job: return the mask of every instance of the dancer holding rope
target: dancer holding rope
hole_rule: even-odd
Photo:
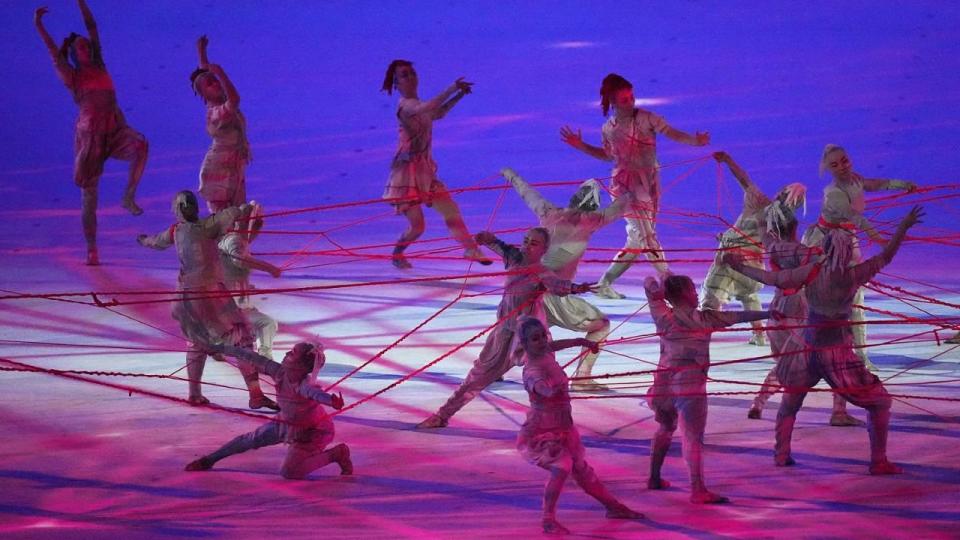
[[[284,443],[289,445],[280,474],[286,479],[303,479],[311,472],[333,462],[339,465],[342,475],[351,475],[353,470],[349,447],[342,443],[328,450],[335,433],[333,421],[320,405],[326,405],[338,410],[344,406],[342,395],[329,394],[313,383],[326,361],[322,344],[301,342],[285,355],[281,364],[247,349],[228,346],[215,346],[216,351],[238,358],[239,363],[269,376],[275,380],[280,411],[279,417],[254,431],[238,436],[217,450],[187,464],[185,471],[201,471],[211,469],[215,463],[229,456],[266,446]]]
[[[567,377],[555,358],[555,351],[572,347],[581,347],[598,350],[595,342],[582,338],[551,341],[543,322],[535,318],[526,318],[521,322],[519,330],[520,344],[524,353],[523,383],[529,397],[530,407],[517,439],[517,450],[527,461],[551,473],[544,490],[542,527],[546,534],[570,534],[568,530],[556,520],[556,508],[559,497],[568,477],[572,474],[577,484],[606,508],[608,519],[643,519],[643,514],[633,511],[612,495],[600,481],[593,469],[585,460],[585,450],[576,427],[573,423]]]
[[[473,84],[460,77],[445,90],[429,101],[420,101],[418,94],[418,76],[411,61],[397,59],[391,62],[387,69],[381,90],[391,94],[396,89],[401,96],[396,115],[399,122],[399,142],[383,197],[408,219],[409,226],[398,240],[393,251],[392,264],[401,270],[413,267],[404,255],[404,251],[423,234],[425,227],[422,205],[434,208],[444,219],[451,234],[465,248],[464,257],[488,266],[492,261],[484,257],[465,225],[460,210],[437,175],[437,166],[432,157],[432,125],[435,120],[442,119],[463,97],[471,92]]]
[[[795,372],[785,393],[778,418],[775,464],[794,465],[790,445],[795,417],[809,389],[822,378],[838,393],[848,401],[869,411],[870,458],[869,472],[874,475],[897,474],[902,470],[888,460],[886,452],[890,415],[891,398],[878,377],[870,372],[855,353],[851,311],[859,289],[893,259],[910,227],[919,222],[924,215],[920,206],[915,206],[903,219],[881,253],[859,264],[851,265],[856,249],[853,234],[845,228],[839,227],[828,230],[823,239],[824,259],[793,268],[770,272],[745,265],[740,255],[732,254],[724,258],[735,269],[756,280],[785,289],[803,288],[809,310],[805,338],[806,348],[812,348],[806,363],[793,361],[789,369]]]
[[[251,211],[248,219],[242,218],[235,222],[232,229],[222,236],[218,243],[219,253],[224,272],[224,285],[228,290],[242,293],[234,300],[252,326],[258,343],[258,354],[272,359],[273,341],[278,329],[278,324],[276,320],[260,311],[254,306],[250,297],[246,292],[253,289],[249,277],[252,269],[263,271],[276,278],[280,276],[281,269],[265,261],[252,257],[249,246],[257,236],[262,225],[262,207],[251,200]]]
[[[709,347],[712,332],[730,325],[769,318],[769,311],[732,311],[698,310],[697,288],[688,276],[671,275],[658,282],[657,278],[647,277],[644,284],[649,307],[660,338],[660,359],[647,398],[659,426],[652,443],[648,489],[666,489],[671,484],[662,478],[661,469],[679,420],[682,428],[683,457],[687,463],[691,486],[690,502],[697,504],[726,503],[729,499],[709,491],[705,485],[703,467],[703,443],[708,405],[706,391],[707,374],[710,364]]]
[[[660,173],[656,155],[656,136],[659,132],[674,141],[700,147],[710,143],[709,133],[701,132],[692,135],[671,127],[660,115],[636,107],[632,84],[619,75],[612,73],[605,77],[600,90],[603,114],[607,117],[611,104],[615,114],[602,126],[602,146],[594,146],[584,142],[580,130],[574,131],[566,125],[560,130],[562,141],[590,156],[601,160],[614,162],[613,177],[611,188],[612,195],[616,198],[628,193],[632,193],[634,211],[625,217],[626,223],[627,241],[597,285],[597,295],[604,298],[621,299],[625,297],[610,286],[630,267],[641,251],[661,276],[668,275],[669,269],[656,234],[655,221],[660,199]]]
[[[726,164],[744,191],[743,208],[735,223],[718,237],[720,242],[716,257],[708,271],[702,287],[701,310],[720,310],[733,297],[739,301],[745,310],[760,310],[762,306],[757,294],[763,285],[732,270],[720,259],[725,252],[736,252],[743,255],[748,264],[763,268],[763,250],[762,239],[765,228],[765,212],[773,202],[756,185],[745,170],[736,163],[728,153],[722,151],[712,154],[716,162]],[[806,186],[793,182],[781,189],[774,198],[778,203],[778,208],[792,212],[801,205],[805,205]],[[761,323],[753,322],[754,333],[748,343],[761,346],[766,344]]]
[[[508,271],[503,298],[499,304],[497,314],[499,323],[488,335],[482,349],[471,370],[458,388],[435,413],[416,426],[421,429],[438,428],[447,426],[449,419],[487,387],[498,379],[518,363],[517,330],[519,319],[524,316],[534,317],[546,324],[546,315],[541,297],[545,291],[559,295],[587,292],[592,289],[590,284],[575,284],[560,278],[544,266],[541,260],[549,247],[550,239],[549,233],[545,228],[537,227],[526,232],[521,250],[500,240],[489,231],[476,234],[476,241],[489,247],[501,256]]]
[[[252,158],[246,133],[246,120],[239,108],[240,100],[239,93],[221,66],[209,62],[207,54],[208,38],[204,35],[197,40],[199,65],[190,76],[191,85],[195,93],[203,99],[206,107],[206,130],[212,141],[201,166],[199,192],[206,202],[211,214],[232,206],[238,206],[246,202],[245,169]]]
[[[111,158],[130,162],[127,185],[120,205],[134,216],[140,215],[143,211],[135,202],[136,191],[144,171],[148,154],[148,143],[143,135],[128,125],[117,101],[115,87],[103,61],[101,44],[95,19],[85,0],[77,0],[89,37],[71,33],[58,48],[43,24],[42,17],[50,11],[45,7],[36,8],[34,18],[35,26],[53,61],[56,73],[71,93],[79,109],[74,132],[74,182],[82,191],[81,222],[87,248],[86,265],[99,265],[99,257],[96,239],[97,227],[98,185],[106,161]]]
[[[541,226],[550,232],[550,245],[543,259],[544,266],[557,274],[560,278],[572,281],[590,238],[596,231],[621,217],[632,199],[629,192],[615,200],[613,204],[600,211],[600,184],[595,180],[586,180],[571,198],[566,208],[558,208],[548,201],[512,169],[505,168],[501,172],[538,218]],[[600,310],[582,298],[571,295],[560,296],[547,293],[542,297],[549,325],[586,333],[586,339],[592,342],[602,342],[610,332],[610,321]],[[592,379],[592,370],[598,355],[598,351],[584,347],[570,387],[574,390],[604,390],[605,386]]]
[[[833,144],[827,144],[824,148],[820,164],[820,174],[829,171],[833,177],[832,182],[825,187],[821,214],[816,224],[809,227],[803,235],[803,244],[810,246],[818,246],[822,244],[827,233],[838,228],[853,231],[857,229],[865,233],[874,241],[882,244],[886,242],[864,215],[865,209],[864,191],[901,190],[909,192],[916,189],[916,184],[909,181],[893,179],[865,178],[853,170],[852,162],[844,148]],[[867,354],[866,331],[864,311],[859,306],[864,304],[864,291],[859,288],[853,301],[854,305],[850,320],[855,323],[852,330],[856,354],[872,372],[876,370]],[[849,263],[854,266],[862,261],[862,255],[857,238],[853,235],[853,255]]]
[[[177,193],[171,208],[178,222],[152,237],[141,233],[137,239],[142,246],[162,250],[175,245],[180,264],[178,283],[178,300],[174,303],[172,316],[180,323],[181,330],[190,345],[186,356],[190,403],[196,405],[208,404],[209,400],[202,395],[201,382],[206,357],[216,353],[214,346],[222,343],[252,348],[253,335],[248,321],[224,285],[223,269],[218,254],[217,240],[239,219],[248,217],[251,210],[250,205],[228,208],[200,220],[197,198],[193,193],[185,190]],[[242,363],[239,367],[249,392],[249,407],[255,409],[265,407],[278,411],[277,404],[263,394],[256,369]]]

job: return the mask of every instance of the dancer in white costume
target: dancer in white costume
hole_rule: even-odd
[[[74,132],[74,182],[82,191],[81,222],[87,248],[86,265],[99,265],[99,257],[96,239],[97,227],[98,186],[106,160],[111,158],[130,162],[127,185],[120,205],[135,216],[144,212],[135,202],[136,191],[144,171],[148,155],[148,143],[144,136],[126,123],[124,115],[117,102],[115,87],[103,61],[101,44],[95,19],[85,0],[77,0],[89,37],[71,33],[58,48],[41,20],[49,10],[45,7],[37,8],[34,17],[35,26],[53,61],[56,73],[71,93],[79,109]]]
[[[189,343],[186,359],[189,382],[189,401],[197,406],[210,401],[202,395],[201,381],[207,355],[215,354],[214,345],[223,344],[252,347],[253,335],[248,321],[224,285],[223,270],[218,252],[217,240],[239,219],[249,215],[251,207],[246,204],[240,207],[230,207],[200,220],[197,198],[191,191],[180,191],[174,198],[171,208],[178,222],[152,237],[141,233],[137,239],[142,246],[160,250],[175,246],[180,264],[178,282],[179,298],[173,305],[172,316],[179,322],[182,333]],[[262,392],[256,370],[242,364],[239,367],[249,391],[249,406],[254,409],[264,407],[277,410],[277,405]]]
[[[280,277],[281,269],[265,261],[253,257],[250,252],[250,245],[257,236],[262,224],[262,207],[251,201],[252,208],[249,218],[238,220],[230,231],[223,235],[218,243],[220,257],[224,271],[224,285],[228,290],[243,292],[234,299],[252,326],[258,343],[257,351],[260,355],[271,358],[273,341],[278,329],[278,324],[276,320],[256,308],[247,292],[253,289],[249,279],[251,270],[258,270],[268,273],[275,278]]]
[[[383,197],[408,219],[409,227],[399,238],[393,251],[392,264],[399,269],[411,268],[411,264],[404,255],[406,248],[423,234],[425,227],[422,205],[434,208],[443,218],[454,239],[464,247],[464,257],[488,265],[493,262],[483,256],[465,224],[459,208],[437,176],[437,166],[432,157],[432,125],[435,120],[442,119],[463,97],[471,92],[473,84],[460,78],[433,99],[421,101],[418,95],[418,76],[411,61],[395,59],[388,67],[381,90],[391,94],[395,89],[402,95],[396,114],[399,124],[398,147],[392,162],[390,173]]]
[[[664,278],[662,284],[652,277],[647,277],[644,284],[647,298],[660,340],[660,357],[653,384],[648,391],[648,402],[659,426],[653,440],[648,485],[649,489],[665,489],[671,484],[661,477],[662,465],[679,421],[682,432],[682,453],[688,467],[691,486],[690,502],[697,504],[721,503],[728,502],[727,498],[711,492],[705,486],[703,467],[703,442],[708,406],[706,393],[707,373],[710,365],[709,346],[712,332],[734,324],[769,318],[769,311],[732,311],[698,310],[696,287],[688,276],[672,275]]]
[[[524,238],[522,249],[501,241],[488,231],[476,234],[477,242],[487,246],[501,256],[508,271],[502,299],[498,307],[497,315],[499,323],[488,334],[483,347],[471,370],[458,388],[437,411],[416,427],[423,429],[445,427],[451,417],[487,387],[519,363],[517,338],[518,320],[525,316],[533,317],[543,322],[546,328],[546,315],[541,296],[546,292],[561,295],[591,291],[590,284],[576,284],[560,278],[542,264],[541,259],[548,249],[550,241],[549,232],[541,226],[528,230]]]
[[[217,347],[218,351],[237,358],[239,362],[275,379],[280,410],[278,418],[253,431],[235,438],[217,450],[188,464],[185,469],[189,471],[210,470],[216,462],[232,455],[267,446],[283,443],[288,444],[287,454],[281,468],[281,475],[288,479],[303,479],[311,472],[333,462],[338,463],[342,475],[351,475],[353,470],[349,447],[342,443],[327,450],[334,437],[334,423],[321,405],[326,405],[338,410],[342,408],[344,403],[341,394],[329,394],[314,384],[318,373],[326,361],[322,344],[301,342],[285,355],[282,363],[275,362],[250,350],[234,347]]]
[[[870,474],[898,474],[902,470],[889,461],[886,453],[890,414],[891,398],[878,377],[870,372],[854,352],[851,311],[858,289],[892,260],[910,227],[919,222],[923,215],[921,207],[914,207],[903,219],[882,252],[864,262],[851,266],[855,248],[853,233],[843,228],[834,228],[826,232],[823,242],[825,254],[821,260],[794,268],[773,272],[746,266],[735,253],[726,259],[728,264],[751,278],[785,289],[802,288],[808,304],[808,320],[804,334],[806,347],[811,350],[806,363],[791,365],[793,383],[785,393],[778,418],[775,462],[779,465],[792,465],[791,446],[792,431],[796,415],[808,390],[822,378],[838,393],[850,402],[868,410],[870,445]]]
[[[517,438],[517,450],[527,461],[550,472],[550,476],[544,490],[542,527],[546,534],[566,534],[570,532],[556,520],[556,507],[561,492],[568,477],[572,475],[577,484],[606,508],[607,517],[617,519],[642,519],[643,515],[630,509],[611,494],[600,481],[593,469],[585,459],[585,450],[576,427],[573,423],[567,377],[555,358],[555,351],[571,347],[583,347],[597,350],[597,344],[583,338],[551,341],[542,321],[529,317],[521,322],[519,330],[520,345],[524,353],[523,383],[529,397],[530,407]]]
[[[615,198],[629,192],[634,196],[633,209],[625,218],[626,222],[627,241],[599,282],[596,293],[603,298],[625,298],[611,287],[612,283],[622,275],[642,251],[661,276],[668,274],[669,269],[656,234],[655,222],[660,200],[660,171],[656,156],[656,135],[662,134],[674,141],[687,145],[702,146],[710,143],[709,133],[701,132],[692,135],[671,127],[660,115],[636,107],[632,84],[619,75],[611,73],[605,77],[600,90],[603,114],[607,115],[611,104],[615,114],[602,127],[602,146],[594,146],[584,142],[580,130],[575,132],[565,125],[560,132],[564,142],[594,158],[614,162],[611,192]]]
[[[209,62],[207,55],[208,38],[204,35],[197,40],[199,67],[189,76],[193,89],[203,99],[206,106],[206,130],[212,140],[201,167],[199,193],[205,200],[210,211],[215,212],[231,206],[238,206],[246,201],[245,170],[252,157],[246,132],[246,120],[239,108],[241,96],[221,66]]]
[[[715,161],[726,164],[744,191],[743,208],[735,223],[719,236],[720,243],[717,254],[708,271],[702,287],[701,309],[720,310],[733,297],[739,301],[745,310],[761,310],[758,294],[763,285],[731,269],[721,261],[722,254],[733,251],[742,254],[748,263],[763,269],[763,235],[766,227],[765,212],[772,202],[755,184],[744,169],[737,164],[728,153],[720,151],[713,154]],[[777,193],[773,200],[782,202],[785,208],[792,211],[805,203],[806,188],[802,184],[794,183],[786,186]],[[766,345],[761,323],[753,322],[754,331],[749,343],[756,345]]]
[[[601,211],[599,207],[600,185],[596,180],[589,180],[583,183],[565,208],[559,208],[548,201],[512,169],[505,168],[501,172],[538,218],[541,226],[550,232],[550,245],[542,260],[545,267],[554,272],[562,279],[573,280],[579,263],[594,232],[620,218],[628,208],[632,196],[628,193],[618,198],[609,206]],[[586,333],[586,339],[592,342],[601,342],[609,335],[610,321],[600,310],[582,298],[571,295],[560,296],[547,293],[543,299],[549,325]],[[598,356],[597,351],[585,349],[581,353],[582,357],[577,367],[570,389],[579,390],[600,390],[606,388],[591,378],[592,370]]]
[[[803,236],[802,242],[809,246],[820,246],[827,232],[837,229],[844,229],[850,231],[859,230],[866,233],[871,239],[881,244],[886,242],[864,215],[866,207],[864,191],[896,190],[911,191],[916,190],[916,184],[909,181],[893,179],[866,178],[855,172],[851,160],[845,150],[838,145],[828,144],[824,149],[820,164],[820,172],[830,171],[833,181],[824,188],[824,197],[818,222],[807,229]],[[863,289],[859,289],[856,293],[851,321],[855,323],[852,328],[856,353],[872,372],[876,369],[870,361],[866,349],[866,329],[864,311],[856,306],[863,305],[864,299]],[[860,247],[856,237],[852,235],[853,247],[853,255],[850,265],[858,264],[862,259]]]

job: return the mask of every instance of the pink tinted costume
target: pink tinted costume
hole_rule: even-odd
[[[233,291],[248,291],[253,289],[249,278],[251,270],[245,260],[251,259],[250,244],[246,232],[231,231],[226,233],[219,241],[218,245],[221,262],[224,272],[224,284],[227,289]],[[235,298],[236,302],[254,329],[258,342],[258,351],[262,356],[271,357],[273,341],[278,329],[278,322],[268,315],[258,310],[253,304],[249,295],[243,294]]]
[[[545,468],[549,468],[558,462],[563,456],[568,456],[574,463],[583,462],[585,453],[578,431],[573,424],[567,377],[556,361],[554,353],[549,351],[549,360],[543,359],[535,363],[524,360],[523,383],[530,401],[530,407],[517,439],[517,449],[526,460],[535,465]],[[545,395],[535,390],[538,383],[550,389],[550,395]]]
[[[206,110],[206,130],[212,140],[201,167],[199,193],[207,202],[211,211],[218,211],[230,206],[237,206],[246,202],[245,181],[245,169],[251,158],[246,132],[246,120],[236,104],[228,100],[219,105],[208,104]]]

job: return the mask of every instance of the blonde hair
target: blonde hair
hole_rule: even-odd
[[[822,178],[827,169],[827,156],[832,153],[838,151],[847,152],[844,148],[838,145],[834,144],[827,144],[824,148],[821,158],[819,166],[819,173]]]

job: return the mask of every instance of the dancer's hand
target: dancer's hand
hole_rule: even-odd
[[[731,159],[730,155],[724,151],[713,152],[712,156],[717,162],[726,163],[730,161]]]
[[[36,9],[34,15],[34,21],[35,25],[42,25],[42,17],[49,12],[49,7],[43,6]]]
[[[561,140],[571,146],[578,149],[582,148],[584,144],[581,131],[579,128],[575,133],[569,126],[563,126],[560,130]]]
[[[483,231],[475,234],[475,241],[479,244],[485,244],[483,245],[494,243],[496,240],[496,236],[492,233],[488,231]]]
[[[695,136],[696,140],[696,146],[705,146],[710,144],[710,136],[709,132],[697,132]]]
[[[464,94],[468,94],[472,93],[472,86],[475,84],[464,80],[464,77],[459,77],[454,83],[458,90]]]
[[[149,236],[146,234],[139,234],[137,237],[137,242],[142,246],[146,247],[146,240]]]
[[[909,193],[916,191],[918,187],[917,184],[911,181],[905,181],[904,184],[903,190]]]
[[[581,347],[588,348],[591,352],[595,354],[599,352],[599,345],[598,343],[585,338],[579,338],[580,343],[579,343]]]
[[[644,281],[645,292],[649,300],[663,300],[665,297],[664,291],[659,281],[654,276],[647,276]]]
[[[331,407],[337,410],[341,410],[344,405],[344,400],[341,393],[340,393],[330,395],[331,401]]]
[[[511,181],[518,176],[516,172],[511,168],[506,167],[500,170],[502,176],[509,181]]]
[[[908,229],[914,225],[922,222],[922,218],[925,216],[925,212],[921,206],[917,205],[912,208],[909,213],[905,216],[901,222],[901,226],[905,229]]]
[[[276,266],[272,265],[270,265],[269,273],[273,278],[277,278],[281,277],[282,269]]]
[[[207,47],[209,43],[209,39],[208,39],[207,35],[203,34],[205,35],[200,36],[197,41],[197,46],[199,50],[205,50]]]

